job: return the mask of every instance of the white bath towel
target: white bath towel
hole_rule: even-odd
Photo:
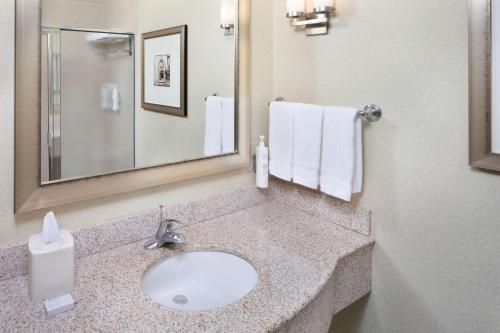
[[[223,97],[222,100],[222,153],[224,154],[231,153],[235,152],[235,104],[234,106],[235,101],[233,97]]]
[[[293,182],[310,188],[317,189],[319,184],[319,177],[321,156],[322,133],[324,106],[305,104],[294,104],[294,128],[293,151]]]
[[[205,156],[211,156],[220,155],[222,152],[222,98],[215,96],[211,96],[207,98],[205,105],[205,130],[204,153]]]
[[[346,201],[350,201],[352,194],[360,192],[362,187],[362,139],[361,120],[357,115],[357,109],[340,107],[327,107],[325,111],[323,125],[323,132],[322,155],[320,181],[321,191],[328,194]]]
[[[272,102],[270,106],[269,145],[269,153],[270,157],[269,168],[270,173],[275,176],[284,180],[291,181],[292,177],[293,153],[293,142],[294,108],[294,103],[282,102]]]

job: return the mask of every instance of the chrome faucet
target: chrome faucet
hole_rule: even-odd
[[[162,247],[166,245],[177,245],[185,243],[185,237],[179,234],[174,231],[174,224],[177,223],[182,224],[180,221],[172,219],[163,219],[163,207],[164,206],[160,205],[160,217],[158,229],[156,233],[155,238],[148,241],[144,246],[145,249],[150,250],[157,249]]]

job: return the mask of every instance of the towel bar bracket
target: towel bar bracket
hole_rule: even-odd
[[[218,93],[214,93],[210,96],[205,97],[205,103],[208,99],[208,97],[213,97],[211,96],[216,97],[220,95]]]
[[[382,108],[379,106],[374,104],[370,104],[366,106],[365,106],[364,110],[362,110],[358,111],[358,115],[363,119],[365,119],[371,122],[375,122],[379,121],[382,117]]]

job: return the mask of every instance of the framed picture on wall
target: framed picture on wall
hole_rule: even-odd
[[[142,109],[182,117],[187,117],[187,49],[187,25],[180,26],[142,34]]]

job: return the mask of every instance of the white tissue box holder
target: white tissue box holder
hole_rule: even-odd
[[[31,299],[35,302],[43,301],[49,299],[55,298],[72,292],[74,285],[75,276],[74,261],[74,243],[73,238],[70,232],[66,230],[61,230],[60,234],[61,238],[57,243],[47,244],[43,241],[41,234],[34,235],[30,237],[28,245],[29,249],[29,265],[28,269],[29,281],[29,294]]]

